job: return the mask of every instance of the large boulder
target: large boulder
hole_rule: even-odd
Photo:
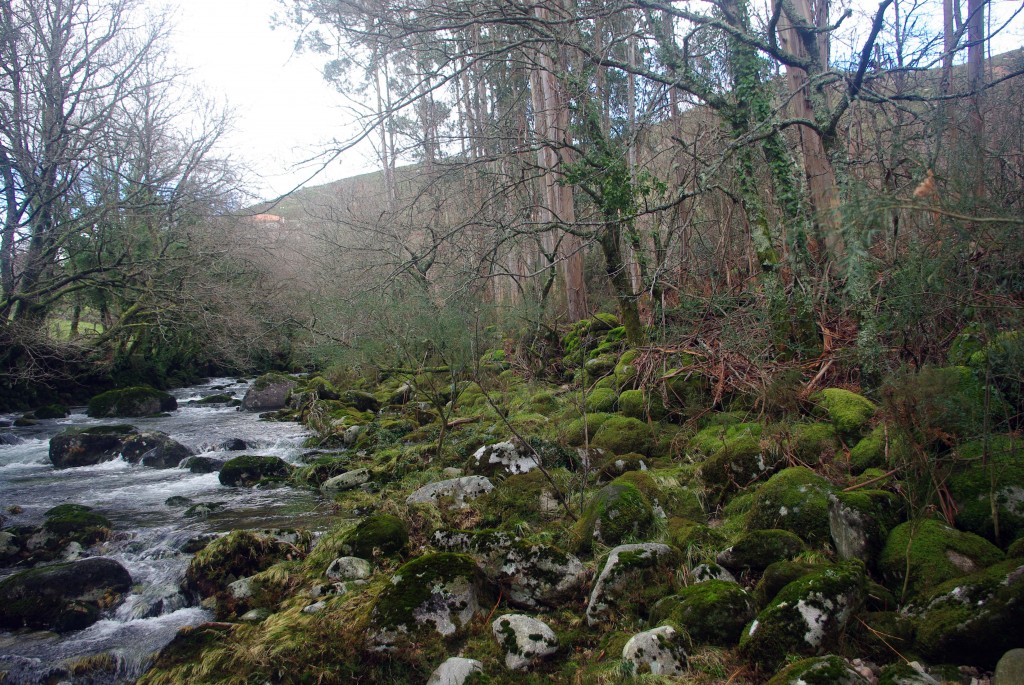
[[[134,427],[126,425],[110,425],[85,428],[73,428],[65,430],[51,438],[49,445],[49,458],[55,468],[64,468],[89,466],[119,458],[125,441],[137,432]]]
[[[293,467],[279,457],[267,456],[244,455],[230,460],[223,464],[219,473],[219,480],[222,485],[246,487],[262,484],[282,481],[288,478],[291,474]]]
[[[491,605],[491,594],[483,575],[470,556],[447,553],[423,555],[401,566],[378,597],[371,613],[367,640],[372,649],[387,649],[407,640],[417,640],[452,637],[464,631],[476,615]]]
[[[366,518],[344,536],[339,549],[345,554],[366,559],[371,559],[378,555],[386,557],[404,555],[408,549],[409,537],[405,524],[400,518],[387,514],[377,514]]]
[[[743,632],[740,644],[741,652],[755,665],[768,670],[775,670],[782,665],[789,654],[813,656],[820,655],[837,644],[848,622],[864,601],[866,580],[863,563],[855,561],[839,563],[803,577],[786,586]]]
[[[687,655],[684,650],[684,637],[670,626],[661,626],[638,634],[631,637],[623,649],[622,659],[632,674],[649,673],[656,676],[683,676],[686,672]]]
[[[830,532],[828,496],[834,490],[829,482],[806,467],[794,467],[780,471],[774,475],[755,492],[747,520],[748,530],[778,529],[791,531],[810,544],[820,545],[828,541]]]
[[[201,597],[207,597],[226,592],[229,585],[268,568],[274,564],[296,556],[301,550],[295,545],[265,533],[243,530],[237,530],[211,542],[196,554],[191,561],[185,575],[185,588],[196,593]]]
[[[891,528],[896,522],[900,507],[899,501],[895,493],[879,490],[860,490],[849,492],[837,492],[829,495],[829,525],[830,535],[838,557],[842,560],[861,559],[872,568],[879,555]]]
[[[277,373],[268,373],[256,379],[248,389],[242,401],[242,410],[256,412],[262,412],[278,410],[285,407],[290,393],[297,384],[296,380],[288,376]]]
[[[435,670],[427,681],[427,685],[464,685],[472,674],[483,674],[483,664],[478,660],[459,657],[449,657]]]
[[[45,513],[45,518],[42,529],[53,537],[59,547],[71,542],[76,542],[84,546],[92,545],[107,538],[112,527],[110,520],[106,517],[94,511],[90,507],[76,504],[63,504],[52,508]]]
[[[652,610],[652,622],[668,621],[684,629],[693,645],[706,644],[727,647],[738,644],[743,627],[755,617],[755,609],[753,599],[738,583],[721,580],[709,580],[679,589],[678,594],[661,599]]]
[[[769,681],[767,685],[871,685],[871,681],[851,666],[843,658],[836,656],[825,656],[805,659],[796,662],[787,667],[777,674]]]
[[[514,671],[527,671],[536,663],[552,656],[557,652],[559,644],[558,638],[549,626],[536,618],[520,614],[509,614],[500,617],[492,623],[492,633],[498,644],[505,652],[504,662],[507,669]]]
[[[172,395],[148,386],[135,386],[133,387],[111,390],[95,396],[88,403],[87,412],[88,416],[96,418],[123,417],[140,417],[177,410],[177,401]]]
[[[112,559],[94,557],[75,562],[42,567],[20,573],[0,581],[0,629],[11,630],[25,628],[63,632],[78,630],[93,624],[99,619],[101,610],[119,602],[132,586],[131,576],[123,566]]]
[[[966,465],[949,479],[949,488],[958,505],[956,520],[958,527],[998,542],[1012,541],[1024,532],[1024,462],[1021,458],[1024,446],[1018,436],[994,436],[987,445],[981,440],[958,447],[959,458]],[[998,514],[998,539],[993,511]]]
[[[611,550],[593,587],[586,611],[587,621],[592,627],[613,618],[618,612],[629,611],[645,615],[657,600],[671,593],[671,579],[680,560],[678,551],[667,545],[659,543],[623,544]]]
[[[459,508],[465,508],[467,502],[493,490],[494,486],[488,478],[483,476],[466,476],[442,481],[429,484],[418,489],[407,497],[406,504],[437,504],[444,500],[449,501]]]
[[[181,461],[193,455],[192,450],[171,438],[165,433],[157,431],[146,431],[130,435],[122,445],[121,454],[130,463],[141,463],[145,466],[162,469],[177,467]]]
[[[797,535],[789,531],[775,529],[751,531],[743,535],[730,547],[719,553],[716,560],[718,564],[732,571],[754,570],[759,571],[778,561],[789,560],[806,550],[806,545]]]
[[[621,544],[628,538],[636,538],[643,539],[652,534],[657,519],[653,504],[643,492],[633,483],[623,480],[617,480],[598,491],[588,502],[576,525],[576,537],[581,550],[589,550],[594,542],[610,546]]]

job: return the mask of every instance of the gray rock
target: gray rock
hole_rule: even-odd
[[[318,601],[303,608],[302,611],[303,614],[312,615],[321,612],[326,606],[326,601]]]
[[[251,577],[245,577],[228,584],[227,589],[228,593],[236,600],[248,599],[252,596],[253,582]]]
[[[495,488],[488,478],[480,476],[467,476],[432,483],[417,490],[407,497],[406,504],[436,504],[442,498],[451,498],[457,507],[462,508],[466,506],[466,502],[489,492]]]
[[[247,391],[242,401],[242,410],[256,412],[263,412],[282,409],[286,406],[288,396],[297,383],[293,378],[279,374],[266,374],[254,381]]]
[[[463,685],[470,675],[477,673],[483,673],[483,664],[478,660],[458,657],[450,657],[435,670],[427,681],[427,685]]]
[[[193,455],[192,450],[173,439],[165,433],[157,431],[143,431],[130,436],[122,443],[121,454],[130,463],[141,463],[147,467],[163,469],[177,467],[181,461]]]
[[[692,582],[697,583],[705,582],[709,580],[720,580],[728,582],[737,582],[735,576],[729,571],[718,564],[708,563],[703,563],[693,568],[690,572],[690,578]]]
[[[372,576],[372,568],[370,562],[362,558],[349,556],[335,559],[328,567],[325,574],[327,578],[333,581],[364,580]]]
[[[654,675],[673,676],[685,674],[687,657],[684,650],[682,637],[670,626],[662,626],[634,635],[625,645],[622,655],[623,660],[630,666],[633,673],[637,674],[649,672]]]
[[[49,458],[55,468],[66,468],[93,465],[119,458],[124,441],[137,432],[134,427],[125,425],[94,426],[86,429],[70,428],[52,437],[49,444]]]
[[[195,456],[187,458],[182,464],[182,467],[189,470],[191,473],[200,474],[216,473],[220,471],[228,460],[207,456]]]
[[[248,444],[243,440],[239,438],[231,438],[225,440],[218,444],[217,448],[222,451],[243,451],[248,449]]]
[[[239,619],[241,622],[248,623],[258,623],[263,621],[273,614],[268,608],[255,608],[243,614]]]
[[[480,447],[473,455],[474,469],[478,474],[491,475],[499,474],[510,475],[528,473],[539,466],[535,456],[530,450],[521,450],[514,442],[508,441]]]
[[[670,546],[659,543],[623,544],[612,549],[591,593],[586,611],[588,624],[594,626],[606,620],[619,603],[619,599],[635,586],[649,581],[656,577],[665,577],[665,571],[673,569],[678,561],[678,554]]]
[[[805,685],[809,683],[829,683],[829,685],[871,685],[871,681],[840,657],[836,656],[824,656],[815,658],[801,660],[787,667],[771,681],[784,685]]]
[[[412,399],[414,395],[414,388],[409,384],[402,384],[392,395],[389,399],[388,404],[394,406],[408,404]]]
[[[16,445],[22,442],[21,438],[10,432],[2,432],[0,435],[0,445]]]
[[[1002,656],[997,664],[993,678],[992,685],[1019,685],[1024,683],[1024,649],[1020,648],[1016,648],[1008,651]]]
[[[20,550],[20,546],[18,543],[18,538],[13,534],[7,531],[0,531],[0,559],[16,555]]]
[[[321,490],[325,493],[333,493],[342,492],[355,489],[369,482],[371,477],[371,473],[368,469],[360,468],[340,474],[325,481],[321,486]]]
[[[509,670],[526,671],[536,662],[555,654],[558,649],[558,638],[548,625],[534,618],[520,614],[510,614],[498,618],[492,624],[492,633],[499,645],[505,652],[505,665]]]
[[[352,426],[345,429],[342,435],[342,440],[345,446],[353,447],[364,430],[364,426]]]

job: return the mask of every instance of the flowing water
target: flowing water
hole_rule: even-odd
[[[266,489],[231,488],[220,485],[217,474],[193,474],[182,468],[154,469],[117,460],[94,466],[55,470],[48,460],[48,439],[68,427],[130,422],[141,430],[160,430],[199,453],[224,459],[241,454],[273,455],[295,464],[303,452],[302,442],[309,434],[300,424],[259,421],[258,416],[229,407],[188,404],[216,392],[243,396],[248,383],[216,378],[205,384],[174,391],[180,408],[169,416],[126,420],[89,419],[80,408],[65,419],[43,421],[32,427],[0,429],[17,437],[17,445],[0,445],[0,512],[8,518],[4,525],[39,525],[48,509],[64,502],[88,505],[111,519],[115,532],[111,540],[88,552],[117,560],[130,571],[135,586],[126,601],[91,627],[61,636],[50,633],[0,633],[0,672],[8,671],[3,684],[75,682],[63,673],[63,664],[88,655],[108,653],[117,661],[117,672],[106,679],[91,675],[89,683],[129,683],[143,673],[153,654],[172,639],[179,628],[208,621],[213,617],[201,608],[189,605],[179,589],[191,555],[179,551],[185,542],[197,536],[243,528],[323,528],[329,516],[328,505],[313,492],[285,487]],[[205,519],[184,518],[184,508],[164,504],[172,496],[184,496],[196,503],[218,503],[224,506]],[[219,452],[218,444],[239,437],[249,445],[245,452]],[[18,569],[0,569],[0,579]],[[11,516],[6,510],[16,505],[21,512]],[[0,415],[0,420],[10,421],[17,416]]]

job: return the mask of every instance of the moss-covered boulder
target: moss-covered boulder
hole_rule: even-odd
[[[762,669],[773,671],[783,664],[787,655],[794,654],[812,656],[819,655],[837,646],[847,623],[864,602],[866,579],[863,564],[853,561],[833,565],[794,581],[782,589],[774,599],[743,632],[740,644],[741,654],[751,662]]]
[[[1011,648],[1019,647],[1024,630],[1024,567],[1019,560],[1009,560],[974,574],[948,581],[910,604],[904,612],[913,618],[917,627],[913,649],[926,659],[934,662],[972,665],[987,670],[993,669],[1001,656]]]
[[[492,634],[504,656],[505,667],[511,671],[528,671],[544,660],[552,658],[559,650],[559,641],[553,630],[545,623],[533,617],[521,614],[506,614],[494,620],[491,627]]]
[[[680,561],[680,555],[673,547],[659,543],[623,544],[611,550],[592,589],[586,611],[587,620],[590,626],[598,625],[622,613],[627,613],[644,617],[658,600],[672,593],[674,572]]]
[[[587,360],[584,364],[584,368],[587,382],[591,384],[604,377],[609,376],[613,373],[617,362],[617,357],[613,354],[602,354]]]
[[[890,491],[862,489],[848,492],[836,492],[829,495],[828,511],[829,533],[838,557],[842,560],[861,559],[872,569],[891,529],[896,524],[901,512],[901,505],[897,496]]]
[[[719,414],[712,417],[720,420],[713,421],[695,434],[687,443],[687,452],[705,456],[711,456],[724,449],[751,442],[758,443],[764,428],[761,423],[744,422],[738,417],[734,417],[729,414]]]
[[[236,487],[248,487],[287,480],[293,471],[293,467],[279,457],[269,456],[243,455],[229,460],[223,464],[219,473],[219,480],[222,485]]]
[[[812,395],[810,399],[816,406],[816,413],[831,420],[837,431],[842,435],[849,436],[858,434],[866,425],[874,415],[878,407],[872,402],[863,396],[845,389],[835,388],[827,388]]]
[[[450,553],[435,553],[423,555],[399,567],[389,583],[377,598],[371,614],[367,638],[370,648],[383,649],[408,640],[418,641],[454,637],[463,632],[476,615],[490,607],[493,593],[481,571],[470,556]]]
[[[959,507],[956,518],[958,527],[985,537],[992,541],[1005,544],[1024,533],[1024,442],[1018,436],[999,435],[992,438],[987,445],[982,441],[975,441],[961,446],[957,451],[961,463],[957,471],[949,480],[949,489]],[[995,535],[997,524],[999,535]]]
[[[659,421],[665,418],[667,412],[662,397],[658,394],[652,394],[639,389],[634,390],[625,390],[619,395],[618,402],[619,411],[625,416],[645,420]]]
[[[172,395],[148,386],[136,386],[127,388],[111,390],[95,396],[88,402],[87,415],[94,418],[127,417],[140,417],[177,410],[177,401]]]
[[[584,403],[585,408],[588,413],[603,413],[612,412],[615,408],[618,396],[618,394],[614,389],[597,387],[587,393]]]
[[[19,573],[0,581],[0,629],[12,631],[25,628],[63,633],[84,628],[99,620],[102,610],[116,605],[132,587],[131,574],[119,563],[109,558],[93,557],[71,563],[46,566]]]
[[[618,416],[613,416],[603,423],[593,438],[592,446],[601,449],[605,449],[617,454],[639,453],[649,455],[653,446],[653,433],[651,427],[646,423],[637,419]]]
[[[32,412],[36,419],[43,420],[61,419],[67,417],[70,413],[69,409],[64,404],[54,403],[37,408]]]
[[[905,598],[909,598],[949,580],[971,574],[1003,560],[1003,553],[990,542],[974,534],[957,530],[939,521],[932,519],[916,519],[898,525],[890,532],[878,562],[879,569],[890,588]]]
[[[633,635],[627,642],[622,651],[623,665],[630,675],[650,674],[654,676],[669,677],[686,675],[687,657],[685,650],[685,637],[671,626],[665,625]]]
[[[620,391],[622,390],[634,388],[638,381],[638,372],[635,363],[640,354],[637,350],[628,350],[621,355],[615,367],[614,374],[616,385]]]
[[[289,376],[278,373],[268,373],[257,378],[247,390],[242,400],[242,410],[256,412],[265,412],[279,410],[286,406],[289,395],[298,384],[297,380]]]
[[[371,560],[377,556],[391,557],[404,555],[408,551],[409,537],[405,523],[398,517],[387,514],[376,514],[363,520],[342,539],[341,549],[345,554]]]
[[[719,553],[716,559],[717,563],[726,568],[735,571],[753,570],[759,571],[778,561],[789,560],[806,550],[807,546],[801,538],[790,531],[769,529],[750,531],[743,535],[731,546]]]
[[[698,470],[698,474],[707,491],[709,502],[713,505],[721,504],[733,493],[769,476],[778,468],[785,463],[784,455],[772,445],[762,445],[760,441],[750,436],[729,442],[701,464]]]
[[[829,461],[836,453],[839,446],[836,430],[834,424],[820,422],[818,423],[798,424],[793,427],[790,439],[789,447],[794,457],[804,465],[813,466],[823,461]]]
[[[785,586],[805,576],[821,569],[816,563],[785,560],[772,563],[765,568],[752,593],[757,609],[761,610],[769,604]]]
[[[243,530],[236,530],[223,537],[216,539],[197,552],[191,561],[185,575],[185,588],[201,597],[209,597],[224,592],[231,583],[264,570],[277,563],[296,556],[301,552],[299,547],[265,533]]]
[[[798,661],[788,666],[778,673],[768,681],[767,685],[871,685],[872,681],[868,680],[841,657],[831,656],[814,657]]]
[[[776,473],[755,492],[746,523],[749,530],[779,529],[792,531],[809,544],[820,545],[828,542],[830,533],[829,524],[829,496],[834,489],[829,482],[806,467],[792,467]]]
[[[738,583],[712,579],[680,589],[677,594],[660,600],[653,608],[651,618],[652,624],[666,621],[683,628],[694,645],[712,645],[726,647],[737,645],[742,630],[755,616],[755,606],[751,597]]]
[[[636,540],[642,540],[651,534],[656,521],[653,505],[649,498],[632,483],[616,481],[602,488],[590,499],[575,528],[577,541],[581,550],[590,550],[594,542],[613,547],[624,542],[629,538]]]
[[[54,436],[49,443],[49,459],[55,468],[67,468],[93,465],[119,458],[125,440],[137,432],[134,427],[126,425],[110,425],[85,428],[70,428]]]
[[[406,503],[411,505],[418,504],[449,505],[459,508],[465,508],[472,501],[494,490],[494,486],[489,478],[482,476],[465,476],[435,482],[424,486],[411,493],[406,499]]]
[[[58,545],[62,546],[67,543],[73,541],[85,546],[94,544],[107,538],[112,527],[110,520],[105,516],[94,511],[89,507],[77,504],[63,504],[52,508],[45,513],[45,518],[42,528],[56,539]]]
[[[561,431],[562,438],[565,444],[576,447],[580,447],[592,440],[604,422],[615,415],[604,412],[597,413],[589,413],[584,417],[574,419],[566,424]]]
[[[144,466],[163,469],[177,467],[181,461],[193,455],[193,451],[189,448],[173,439],[165,433],[157,431],[144,431],[129,436],[121,446],[121,455],[130,463],[140,463]]]
[[[492,491],[479,497],[474,503],[474,507],[482,514],[482,526],[511,529],[523,523],[534,525],[551,521],[565,515],[565,508],[559,500],[555,487],[565,493],[571,474],[563,469],[555,469],[549,472],[554,485],[542,471],[536,469],[528,473],[510,476],[497,483]]]

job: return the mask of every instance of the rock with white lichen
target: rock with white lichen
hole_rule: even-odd
[[[686,671],[687,656],[683,646],[683,638],[676,630],[669,626],[662,626],[636,634],[625,645],[621,656],[633,674],[651,673],[652,675],[673,676],[683,675]]]
[[[520,671],[527,671],[536,663],[552,656],[557,652],[559,643],[557,637],[550,627],[540,620],[521,614],[509,614],[498,618],[492,624],[492,634],[505,653],[504,663],[509,670]]]
[[[593,587],[586,611],[587,621],[592,627],[612,618],[618,612],[632,612],[644,615],[657,600],[672,592],[667,586],[679,562],[679,553],[670,546],[659,543],[623,544],[611,550]]]
[[[449,657],[432,673],[426,685],[464,685],[469,677],[474,674],[483,673],[483,666],[481,662],[473,659],[458,657]]]
[[[452,502],[456,507],[463,508],[470,501],[493,490],[494,486],[488,478],[481,476],[468,476],[444,480],[427,485],[417,490],[407,497],[406,504],[437,504],[444,500]]]

